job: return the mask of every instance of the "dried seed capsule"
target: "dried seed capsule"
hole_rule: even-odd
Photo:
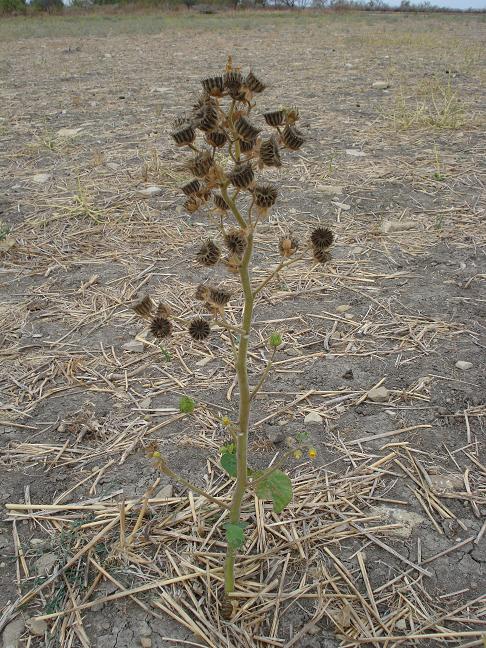
[[[299,120],[299,112],[298,108],[294,107],[291,108],[287,110],[286,111],[286,123],[288,124],[292,124]]]
[[[154,303],[149,295],[146,295],[140,300],[136,302],[132,305],[132,309],[140,316],[146,319],[150,319],[152,317],[152,313],[154,308]]]
[[[314,260],[323,265],[330,261],[332,257],[329,251],[325,249],[319,248],[313,248],[313,254]]]
[[[217,76],[215,77],[210,77],[202,80],[201,82],[204,90],[208,95],[220,97],[223,93],[224,85],[223,76]]]
[[[229,251],[241,259],[245,251],[247,244],[247,237],[244,231],[239,229],[235,229],[228,232],[225,236],[225,244]]]
[[[313,247],[319,249],[325,249],[331,246],[334,240],[334,236],[331,230],[325,227],[316,227],[312,232],[310,238]]]
[[[156,310],[155,314],[155,318],[163,318],[168,319],[172,316],[171,310],[169,306],[163,303],[159,303]]]
[[[231,294],[226,290],[222,288],[210,288],[209,293],[209,302],[215,305],[220,307],[224,307],[228,303],[231,298]]]
[[[267,209],[271,207],[275,204],[278,194],[277,188],[273,185],[267,184],[269,185],[257,185],[254,190],[254,195],[255,203],[259,208]]]
[[[214,265],[220,260],[221,251],[219,247],[215,242],[210,239],[208,239],[202,246],[199,250],[196,255],[197,260],[204,265],[209,267]]]
[[[285,122],[286,112],[283,110],[275,110],[277,111],[272,111],[262,114],[267,124],[273,127],[276,127],[284,124]]]
[[[210,289],[207,285],[201,284],[196,288],[195,296],[196,298],[197,299],[201,301],[208,301],[210,293]]]
[[[251,91],[255,93],[260,93],[264,91],[267,86],[262,82],[250,71],[245,80],[244,81],[244,85]]]
[[[203,318],[196,318],[191,321],[189,328],[189,334],[194,340],[201,341],[205,339],[209,336],[211,331],[210,324]]]
[[[233,274],[238,274],[239,270],[241,266],[241,257],[235,254],[230,254],[225,260],[224,262],[229,272]]]
[[[194,179],[189,182],[183,186],[181,188],[184,194],[190,196],[198,193],[202,190],[203,186],[201,182],[196,179]]]
[[[154,337],[161,339],[170,336],[172,332],[173,328],[172,323],[168,319],[161,317],[155,317],[152,321],[150,328],[150,330]]]
[[[234,71],[229,71],[225,72],[223,79],[224,87],[228,89],[238,88],[242,85],[243,79],[241,72],[232,70]]]
[[[217,148],[221,148],[226,144],[227,140],[227,136],[225,131],[221,129],[217,129],[219,130],[215,130],[207,132],[205,136],[206,141],[211,145]]]
[[[243,189],[248,188],[253,183],[254,177],[254,172],[250,162],[246,162],[241,164],[237,164],[228,176],[231,182],[235,187]]]
[[[285,235],[287,236],[282,236],[279,240],[279,252],[283,257],[288,258],[292,256],[297,250],[299,245],[299,241],[294,237],[290,234]]]
[[[287,125],[284,130],[282,135],[282,139],[284,143],[289,149],[293,150],[297,150],[302,146],[305,141],[305,139],[301,132],[294,126],[290,125]]]
[[[186,121],[182,121],[175,129],[171,134],[173,138],[178,146],[183,146],[187,145],[192,144],[196,137],[195,131],[193,127],[190,123]]]
[[[276,141],[274,137],[272,137],[261,142],[260,148],[259,155],[261,163],[266,166],[272,166],[279,167],[281,166],[281,162],[279,149]]]
[[[229,209],[229,207],[224,198],[219,194],[214,194],[213,196],[213,200],[215,205],[218,210],[225,212]]]
[[[189,213],[193,213],[197,211],[201,205],[201,203],[199,199],[195,196],[191,196],[189,199],[184,202],[184,209]]]
[[[256,138],[255,140],[249,141],[242,140],[239,142],[240,150],[241,153],[247,153],[253,150],[257,142]]]
[[[254,141],[258,135],[261,129],[257,128],[251,124],[249,120],[246,117],[242,116],[235,121],[234,125],[237,132],[240,138],[241,139],[248,142]]]
[[[208,131],[212,130],[216,128],[218,124],[218,112],[216,108],[213,103],[207,102],[196,111],[194,117],[194,122],[197,128],[203,131]]]
[[[196,155],[193,159],[189,161],[188,166],[189,170],[197,177],[203,177],[207,175],[213,164],[212,154],[208,151],[202,151]]]

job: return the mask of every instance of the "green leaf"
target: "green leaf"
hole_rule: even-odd
[[[292,499],[292,486],[290,478],[286,474],[279,470],[275,470],[266,477],[257,483],[256,488],[256,495],[261,499],[272,500],[274,512],[278,514],[287,506]]]
[[[247,523],[241,522],[237,524],[226,523],[224,526],[226,530],[226,539],[230,548],[234,549],[238,549],[243,545],[245,540],[244,533],[244,529]]]
[[[179,401],[179,411],[182,413],[191,413],[193,412],[195,407],[195,403],[190,397],[186,396],[182,396]]]
[[[235,453],[230,453],[226,452],[221,455],[220,463],[223,469],[231,476],[237,478],[237,459]]]

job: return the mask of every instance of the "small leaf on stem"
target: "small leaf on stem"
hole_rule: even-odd
[[[261,499],[272,500],[274,512],[278,514],[287,506],[292,499],[292,486],[290,478],[286,474],[279,470],[275,470],[256,484],[256,496]]]
[[[224,527],[226,531],[226,539],[228,544],[231,549],[237,549],[241,547],[244,543],[245,539],[244,532],[244,528],[246,527],[246,523],[242,522],[237,523],[239,524],[226,523]]]

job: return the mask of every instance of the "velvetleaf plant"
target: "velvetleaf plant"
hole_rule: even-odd
[[[257,98],[265,89],[265,85],[251,70],[245,77],[229,57],[224,74],[202,79],[203,91],[190,112],[177,119],[171,136],[179,148],[187,148],[192,155],[185,165],[194,177],[181,188],[186,197],[184,204],[186,212],[205,211],[219,236],[204,240],[196,254],[196,262],[210,269],[221,264],[240,284],[243,306],[239,323],[235,326],[226,319],[225,311],[234,294],[223,285],[203,283],[195,289],[195,299],[202,302],[205,313],[187,321],[175,316],[167,305],[154,303],[148,294],[132,306],[137,314],[148,321],[151,334],[158,340],[170,339],[175,326],[182,326],[196,343],[204,343],[211,335],[215,326],[226,332],[231,343],[239,390],[239,412],[235,421],[223,416],[222,423],[231,435],[231,442],[221,449],[221,466],[235,481],[230,504],[211,495],[172,470],[156,445],[150,447],[150,455],[160,471],[227,511],[225,528],[227,547],[224,565],[224,582],[225,598],[222,609],[224,618],[230,618],[235,606],[230,597],[235,590],[235,561],[238,549],[244,545],[246,524],[241,520],[242,505],[246,491],[252,491],[260,499],[272,501],[274,513],[279,514],[292,500],[292,481],[280,468],[290,455],[300,458],[305,448],[310,458],[315,458],[315,450],[307,445],[305,433],[297,436],[296,445],[265,471],[255,471],[248,464],[248,451],[251,408],[271,369],[275,354],[283,339],[277,331],[268,339],[269,353],[267,363],[255,385],[249,386],[248,357],[255,304],[260,294],[282,270],[311,256],[316,263],[325,264],[331,259],[329,250],[335,236],[327,227],[320,225],[313,230],[304,244],[290,231],[276,241],[281,260],[260,283],[253,282],[251,273],[255,244],[255,231],[277,201],[279,190],[275,184],[258,177],[268,169],[282,167],[282,154],[299,150],[306,141],[297,126],[299,111],[295,108],[283,108],[263,113],[263,119],[253,118]],[[193,412],[194,402],[185,396],[180,402],[180,412]]]

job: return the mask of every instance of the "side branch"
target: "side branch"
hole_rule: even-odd
[[[300,256],[298,257],[294,257],[285,261],[281,261],[275,269],[268,275],[266,279],[261,282],[253,291],[253,296],[256,297],[275,276],[283,269],[291,265],[296,262],[304,260],[305,256]]]
[[[273,365],[273,360],[275,356],[276,352],[276,348],[272,348],[272,353],[267,363],[257,384],[252,391],[250,395],[250,402],[254,399],[262,387]]]

